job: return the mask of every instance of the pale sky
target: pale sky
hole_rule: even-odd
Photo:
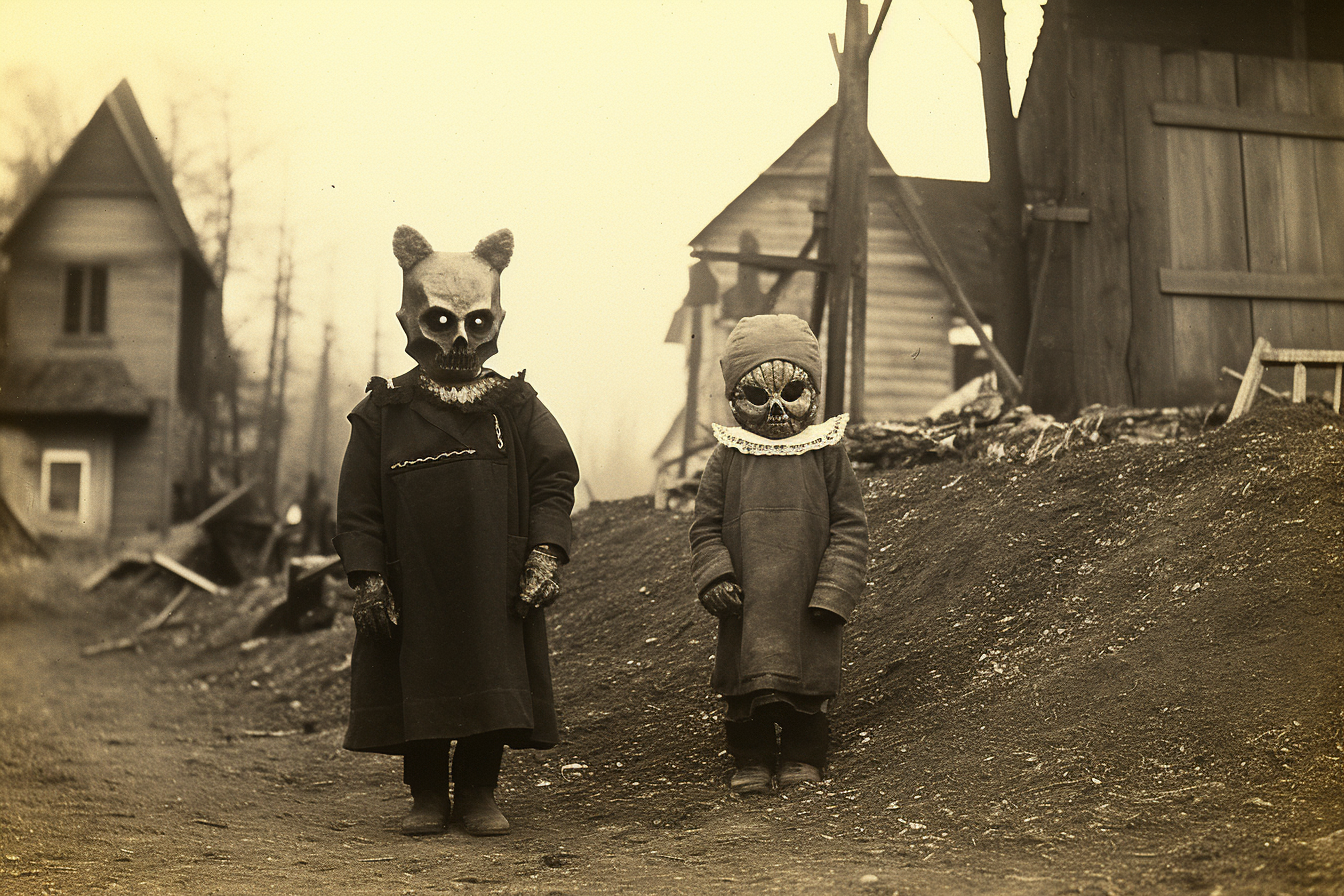
[[[337,331],[336,442],[349,432],[342,418],[373,369],[375,321],[380,333],[378,374],[392,376],[412,366],[393,315],[399,303],[400,271],[390,251],[393,229],[408,223],[442,251],[469,251],[478,239],[504,226],[515,232],[515,259],[503,276],[504,325],[493,367],[506,375],[522,369],[565,427],[598,499],[645,492],[653,479],[647,459],[684,400],[684,350],[661,341],[687,287],[688,241],[836,101],[837,74],[827,35],[844,36],[845,0],[407,0],[391,4],[359,0],[0,0],[0,75],[22,71],[0,84],[0,118],[15,114],[15,86],[50,78],[81,128],[118,81],[127,78],[156,136],[169,138],[171,103],[189,103],[184,142],[219,145],[225,131],[215,94],[227,93],[228,134],[235,153],[251,155],[239,172],[240,241],[225,292],[226,323],[262,373],[278,228],[283,219],[295,241],[296,365],[312,372],[322,323],[330,319]],[[987,177],[975,29],[969,0],[894,0],[870,63],[870,130],[897,172],[980,181]],[[1040,22],[1040,0],[1005,0],[1013,94],[1019,96]],[[298,409],[294,424],[306,429],[309,414]],[[881,0],[869,0],[869,18],[875,22]],[[0,153],[12,136],[0,127]]]

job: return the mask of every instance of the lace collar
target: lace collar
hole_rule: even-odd
[[[783,439],[773,440],[752,433],[740,427],[727,427],[717,424],[712,426],[715,439],[724,446],[748,455],[793,456],[839,443],[844,437],[849,415],[840,414],[821,423],[810,426],[799,433]]]

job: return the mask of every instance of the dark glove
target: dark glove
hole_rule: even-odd
[[[819,607],[814,607],[810,609],[811,616],[814,622],[825,627],[833,627],[843,625],[845,621],[843,617],[829,610]]]
[[[743,592],[739,585],[731,579],[724,579],[708,587],[699,597],[700,602],[709,613],[721,619],[741,614],[743,602]]]
[[[399,614],[394,598],[381,575],[371,574],[356,585],[356,597],[352,612],[358,632],[369,636],[387,639],[393,635],[393,627],[399,623]]]
[[[525,618],[532,609],[551,605],[560,593],[558,574],[561,563],[559,557],[546,548],[539,546],[532,549],[525,562],[520,581],[520,595],[513,608],[516,615]]]

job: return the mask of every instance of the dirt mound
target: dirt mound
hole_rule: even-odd
[[[1269,863],[1283,879],[1311,886],[1341,879],[1337,832],[1344,828],[1344,601],[1344,420],[1321,408],[1261,401],[1251,416],[1174,441],[1091,444],[1051,458],[949,461],[893,470],[862,470],[872,547],[868,592],[847,632],[846,690],[835,712],[832,779],[816,791],[769,808],[783,844],[821,836],[845,838],[896,859],[1010,863],[1024,856],[1058,865],[1104,861],[1115,882],[1201,886]],[[565,743],[546,754],[509,754],[505,789],[554,788],[545,809],[592,824],[640,806],[664,830],[697,830],[725,805],[720,707],[708,687],[715,626],[690,593],[687,513],[654,510],[650,500],[596,503],[577,517],[574,559],[564,572],[565,595],[551,613],[555,677]],[[189,601],[178,624],[145,640],[155,662],[185,664],[206,690],[265,731],[328,730],[342,726],[351,624],[343,612],[332,631],[258,641],[246,627],[277,594],[256,583],[222,597]],[[140,594],[126,618],[150,614],[167,596]],[[334,582],[327,597],[348,609],[349,590]]]

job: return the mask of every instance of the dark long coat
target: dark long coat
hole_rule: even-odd
[[[352,430],[340,477],[335,544],[347,573],[382,574],[398,603],[401,620],[391,641],[357,634],[352,658],[351,709],[345,747],[353,750],[402,753],[408,741],[455,738],[491,731],[507,731],[510,746],[544,748],[558,743],[544,610],[533,610],[524,620],[511,613],[525,558],[533,546],[550,543],[568,554],[577,463],[561,428],[520,373],[476,404],[450,405],[425,394],[416,384],[417,370],[388,383],[375,377],[368,394],[349,415]]]
[[[723,577],[732,575],[743,590],[743,612],[720,620],[712,685],[723,697],[741,697],[765,690],[826,698],[837,695],[841,681],[842,626],[817,622],[810,610],[822,608],[848,621],[865,586],[868,534],[861,490],[842,443],[790,455],[755,455],[719,443],[711,455],[701,479],[690,537],[693,555],[692,576],[698,594]]]

